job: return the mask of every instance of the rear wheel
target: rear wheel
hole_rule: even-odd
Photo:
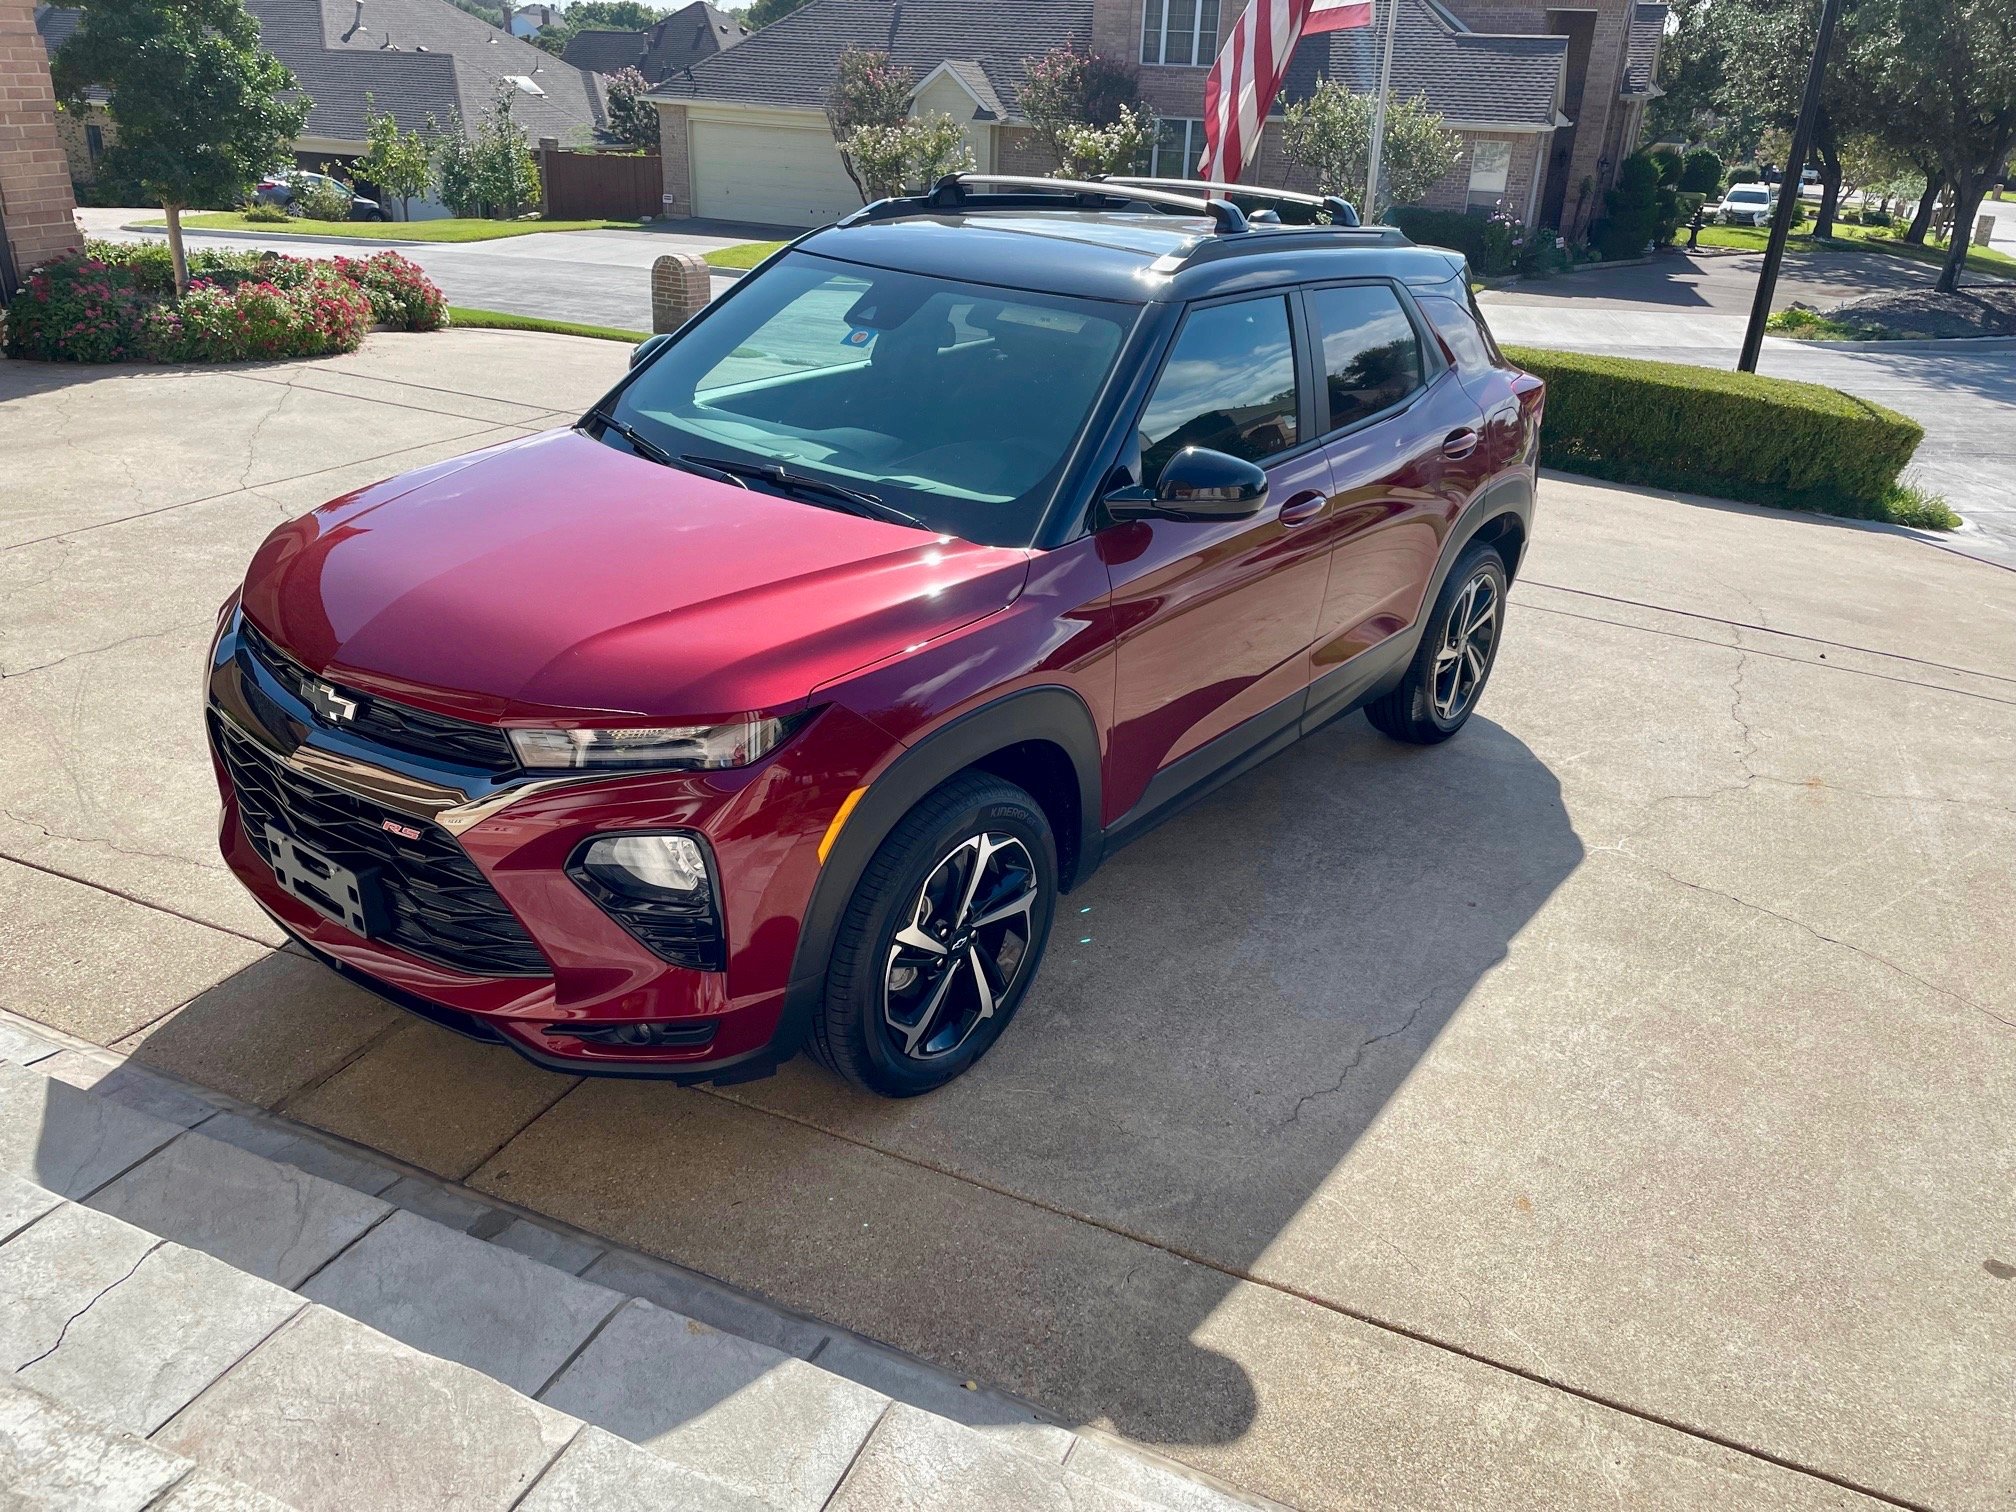
[[[1507,579],[1503,560],[1491,546],[1479,543],[1466,549],[1451,572],[1431,612],[1416,653],[1400,686],[1365,707],[1369,722],[1389,737],[1415,744],[1435,744],[1455,734],[1473,713],[1495,662],[1503,624]]]
[[[1037,971],[1054,912],[1058,884],[1055,841],[1043,812],[1023,789],[983,773],[957,776],[921,801],[885,839],[858,884],[837,933],[821,1009],[814,1019],[810,1044],[814,1057],[852,1083],[882,1096],[905,1097],[933,1090],[968,1070],[1004,1031]]]

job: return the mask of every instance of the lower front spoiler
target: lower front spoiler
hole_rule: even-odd
[[[711,1063],[673,1065],[645,1062],[628,1065],[604,1059],[579,1059],[543,1053],[500,1031],[482,1015],[451,1008],[378,978],[324,952],[267,909],[268,915],[298,947],[336,974],[391,1005],[442,1028],[478,1042],[504,1046],[540,1068],[564,1075],[634,1080],[659,1080],[682,1086],[711,1083],[725,1086],[774,1076],[783,1058],[771,1044]]]

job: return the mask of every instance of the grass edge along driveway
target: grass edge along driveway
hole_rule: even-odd
[[[476,218],[446,218],[416,221],[324,221],[293,217],[284,222],[255,221],[237,211],[183,215],[182,226],[188,230],[241,232],[256,235],[298,235],[380,242],[403,241],[454,243],[490,240],[538,233],[592,230],[635,230],[649,223],[637,219],[527,220],[496,220]],[[150,229],[166,226],[165,219],[135,222],[135,226]]]

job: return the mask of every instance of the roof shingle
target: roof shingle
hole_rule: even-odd
[[[1650,95],[1656,92],[1656,67],[1669,11],[1665,3],[1639,3],[1634,6],[1627,38],[1626,61],[1620,93],[1626,96]]]

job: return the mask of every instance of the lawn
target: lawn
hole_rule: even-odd
[[[635,344],[647,339],[651,333],[554,320],[476,308],[451,306],[448,311],[452,328],[478,328],[531,331],[617,341]]]
[[[1924,246],[1903,242],[1890,234],[1890,228],[1837,223],[1833,240],[1826,243],[1817,242],[1809,233],[1796,232],[1788,239],[1787,252],[1810,252],[1826,245],[1838,249],[1854,247],[1934,265],[1944,262],[1945,245],[1929,238]],[[1701,245],[1759,251],[1765,250],[1770,228],[1715,225],[1703,227],[1699,240]],[[1969,271],[1987,275],[2016,276],[2016,257],[1991,249],[1971,246],[1965,263]]]
[[[751,269],[787,243],[783,241],[745,243],[713,250],[704,254],[705,261],[715,268]]]
[[[610,229],[631,230],[646,223],[638,220],[496,220],[473,218],[447,218],[406,222],[323,221],[298,218],[273,223],[250,220],[239,212],[186,214],[181,218],[184,229],[239,232],[257,235],[307,235],[375,241],[394,240],[451,243],[481,241],[536,233]],[[164,219],[137,223],[149,227],[166,225]]]

